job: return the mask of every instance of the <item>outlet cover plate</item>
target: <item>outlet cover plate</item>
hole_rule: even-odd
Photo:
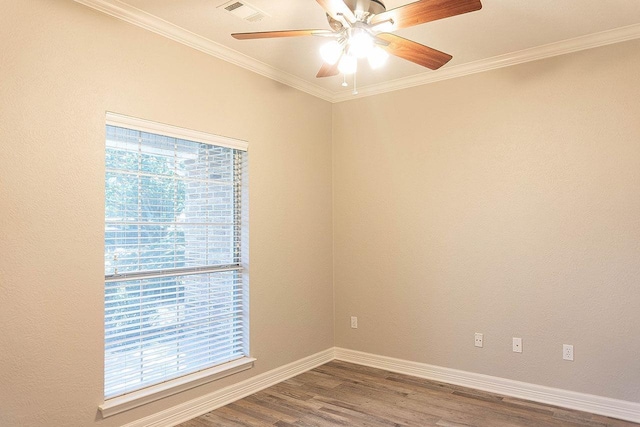
[[[569,345],[565,344],[563,346],[563,358],[564,360],[573,361],[574,359],[574,354],[573,345]]]
[[[523,349],[522,342],[522,338],[519,338],[513,337],[512,348],[513,346],[513,352],[520,353],[522,353]]]
[[[475,341],[474,346],[482,348],[483,346],[483,334],[481,333],[475,333]]]

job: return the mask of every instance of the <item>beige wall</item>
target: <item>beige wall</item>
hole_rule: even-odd
[[[0,425],[118,426],[335,345],[368,352],[640,402],[640,279],[640,83],[640,45],[637,41],[335,105],[328,103],[91,10],[69,0],[5,0],[0,7]],[[102,399],[104,120],[105,110],[250,141],[251,221],[251,346],[258,361],[254,369],[102,421],[96,409]],[[575,363],[560,360],[561,344],[575,344]],[[511,336],[524,337],[524,354],[510,353]],[[473,348],[473,332],[485,333],[485,349]],[[359,316],[359,330],[349,329],[348,316]]]
[[[325,102],[67,0],[2,0],[0,7],[0,426],[118,426],[227,385],[326,349],[333,346],[331,166],[331,104]],[[102,402],[103,334],[104,121],[105,110],[250,141],[251,348],[258,361],[254,369],[106,420],[99,420],[97,406]]]
[[[635,41],[334,105],[334,272],[336,346],[588,393],[640,402],[640,160],[640,41]],[[575,345],[575,362],[561,360],[562,343]],[[511,353],[511,337],[523,337],[523,354]],[[484,349],[473,347],[473,332],[484,332]],[[359,329],[349,329],[349,315],[359,316]]]

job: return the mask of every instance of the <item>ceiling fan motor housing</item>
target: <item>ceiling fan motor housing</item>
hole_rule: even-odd
[[[344,0],[345,4],[355,13],[361,11],[373,15],[381,13],[387,10],[385,6],[380,0]]]
[[[344,0],[344,2],[354,14],[359,21],[365,21],[368,17],[379,14],[386,11],[386,8],[382,1],[378,0]],[[334,19],[327,13],[327,17],[330,27],[335,31],[339,31],[343,28],[343,24],[339,21]]]

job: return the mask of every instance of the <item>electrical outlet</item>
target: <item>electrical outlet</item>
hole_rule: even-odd
[[[351,316],[350,323],[351,321],[351,328],[356,329],[358,328],[358,320],[356,316]]]
[[[483,347],[483,334],[481,333],[475,333],[475,346],[478,347]]]
[[[522,338],[519,338],[513,337],[512,344],[513,352],[520,353],[523,351]]]
[[[566,360],[573,361],[574,359],[574,352],[573,345],[569,345],[565,344],[563,346],[563,359]]]

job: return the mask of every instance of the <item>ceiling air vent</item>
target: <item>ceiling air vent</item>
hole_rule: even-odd
[[[244,1],[230,1],[219,6],[219,8],[222,8],[237,17],[244,20],[251,22],[256,22],[261,20],[269,15],[252,5],[251,5]]]

